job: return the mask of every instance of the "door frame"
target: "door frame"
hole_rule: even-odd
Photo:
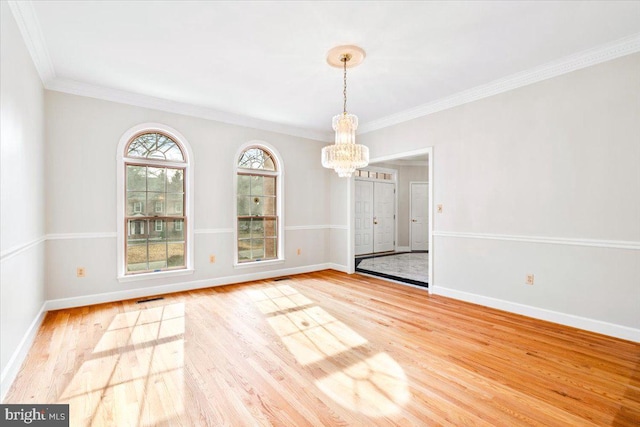
[[[412,184],[427,184],[428,189],[427,197],[429,197],[429,182],[425,181],[410,181],[409,184],[409,246],[410,250],[413,250],[412,246],[413,242],[413,228],[411,225],[412,217],[413,199],[412,197],[413,193],[413,189]],[[429,205],[428,203],[427,208],[428,212],[426,213],[429,214]],[[430,235],[428,233],[427,239],[429,240]]]
[[[428,262],[429,286],[427,290],[430,294],[435,287],[433,239],[433,191],[435,183],[433,176],[434,164],[433,147],[426,147],[426,148],[402,152],[394,154],[372,158],[369,164],[394,160],[412,156],[428,154],[428,161],[429,201],[429,209],[428,230],[429,236],[428,251]],[[347,273],[351,274],[355,273],[355,188],[355,178],[348,179],[347,190],[347,237],[348,241],[347,248]]]

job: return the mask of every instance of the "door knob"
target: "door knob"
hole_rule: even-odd
[[[416,219],[412,219],[412,222],[417,222],[417,220]]]

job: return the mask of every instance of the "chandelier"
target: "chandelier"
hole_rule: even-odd
[[[343,113],[333,117],[332,124],[335,131],[335,143],[322,149],[322,167],[334,169],[340,177],[350,177],[356,169],[367,166],[369,161],[369,152],[368,147],[355,143],[355,132],[358,126],[358,117],[347,113],[347,68],[351,68],[360,64],[365,56],[364,50],[356,46],[339,46],[330,50],[327,57],[327,61],[331,66],[343,68]]]

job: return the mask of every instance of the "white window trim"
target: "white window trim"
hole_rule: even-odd
[[[194,219],[194,156],[190,145],[185,137],[173,128],[159,123],[144,123],[133,127],[124,132],[118,144],[116,160],[117,164],[116,178],[117,214],[117,277],[120,282],[124,282],[192,274],[194,270],[194,231],[193,227]],[[125,148],[132,138],[143,132],[160,132],[166,134],[179,144],[185,157],[185,163],[161,162],[169,167],[185,167],[185,174],[184,178],[186,203],[185,208],[186,227],[185,236],[187,240],[187,256],[185,262],[186,268],[182,269],[157,272],[141,273],[133,275],[126,275],[125,247],[126,231],[125,220],[125,162],[142,164],[147,162],[154,163],[145,159],[125,157],[124,152]]]
[[[284,198],[285,192],[284,188],[285,174],[284,164],[281,156],[277,149],[267,142],[259,140],[252,140],[240,146],[233,159],[233,205],[234,264],[234,268],[241,268],[260,267],[272,264],[280,264],[285,262],[285,251],[284,230],[285,226],[284,211]],[[278,220],[277,223],[277,258],[267,260],[243,262],[239,262],[238,257],[238,233],[237,210],[237,181],[238,171],[255,172],[262,174],[276,176],[276,211]],[[250,147],[263,148],[272,154],[276,169],[276,172],[271,171],[242,168],[238,167],[238,161],[242,153]]]

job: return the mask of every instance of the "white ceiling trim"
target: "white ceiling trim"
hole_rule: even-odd
[[[591,66],[640,51],[640,33],[638,33],[595,48],[584,51],[559,60],[470,89],[445,98],[366,123],[360,126],[359,133],[361,134],[384,128],[461,105],[498,94],[587,67]]]
[[[34,9],[32,1],[17,1],[13,0],[8,2],[43,84],[46,89],[84,96],[212,120],[326,142],[332,140],[332,132],[327,132],[295,127],[203,107],[95,85],[57,77]],[[361,124],[358,133],[363,134],[421,117],[501,93],[640,51],[640,33],[638,33],[598,47],[581,52],[559,60],[476,87],[442,99]]]
[[[428,166],[428,161],[408,160],[396,159],[398,160],[387,161],[383,163],[390,165],[405,166],[414,166],[421,167]]]
[[[15,19],[21,33],[24,41],[31,56],[37,71],[46,88],[47,83],[55,78],[55,71],[45,43],[41,28],[31,1],[8,1],[9,6]]]
[[[45,84],[46,89],[61,92],[131,105],[195,117],[246,127],[268,131],[325,142],[330,140],[332,133],[300,128],[225,112],[209,108],[159,98],[100,86],[68,79],[56,78]]]

